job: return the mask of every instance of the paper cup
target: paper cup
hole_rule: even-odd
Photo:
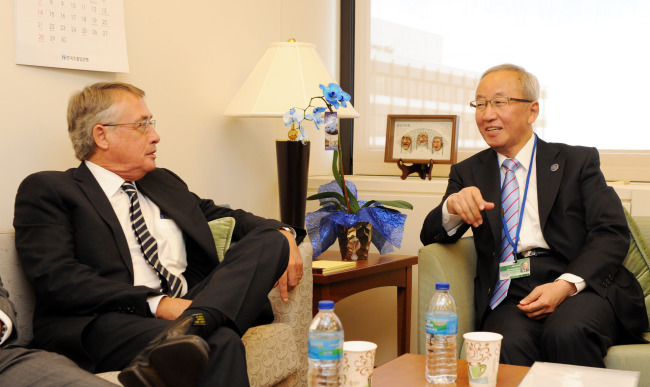
[[[502,335],[490,332],[468,332],[463,335],[465,342],[466,355],[468,370],[468,377],[470,386],[475,387],[496,387],[500,355],[500,351]]]
[[[362,341],[346,341],[343,346],[343,361],[341,370],[342,380],[341,385],[345,387],[370,387],[372,383],[372,377],[374,369],[375,354],[377,346],[375,343]]]

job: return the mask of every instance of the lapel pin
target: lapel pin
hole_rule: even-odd
[[[556,172],[559,168],[559,166],[556,162],[555,164],[551,165],[550,169],[552,172]]]

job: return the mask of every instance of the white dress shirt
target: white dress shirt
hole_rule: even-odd
[[[7,314],[2,311],[0,311],[0,321],[6,329],[4,329],[4,332],[0,338],[0,345],[6,341],[9,337],[10,336],[13,329],[13,324],[11,320]]]
[[[540,248],[549,249],[549,245],[545,240],[542,233],[538,209],[537,178],[535,165],[536,161],[533,156],[531,165],[531,159],[535,138],[534,134],[514,158],[519,162],[519,167],[514,171],[519,185],[520,201],[520,208],[522,206],[528,173],[530,169],[530,179],[517,248],[518,252],[526,251],[535,248]],[[454,235],[458,228],[463,222],[461,217],[457,215],[453,215],[448,212],[446,200],[443,206],[443,225],[449,236]],[[557,279],[562,279],[575,284],[578,293],[586,287],[584,280],[580,277],[569,273],[564,273]],[[501,167],[501,184],[502,186],[506,170],[503,164],[507,157],[497,153],[498,157],[498,163]]]
[[[134,285],[141,285],[160,290],[160,280],[155,270],[146,260],[131,225],[130,216],[130,201],[128,195],[120,189],[125,180],[116,174],[86,160],[85,163],[99,184],[109,200],[121,225],[127,241],[133,265],[134,277]],[[182,282],[182,295],[187,292],[188,286],[183,274],[187,266],[187,256],[182,232],[174,221],[165,217],[161,212],[159,207],[151,202],[142,192],[137,191],[140,205],[148,230],[156,240],[158,247],[158,258],[168,271],[180,278]],[[164,296],[157,296],[148,299],[150,309],[154,316],[160,299]]]

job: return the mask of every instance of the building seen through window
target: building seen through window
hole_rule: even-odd
[[[361,113],[361,118],[355,120],[354,147],[354,173],[365,173],[387,169],[382,165],[386,130],[386,116],[390,114],[455,115],[460,116],[459,149],[467,153],[487,148],[475,125],[474,110],[468,105],[475,97],[476,86],[483,71],[495,65],[509,63],[520,65],[537,76],[540,82],[540,115],[534,125],[535,131],[546,141],[592,146],[605,150],[646,154],[650,153],[650,141],[643,142],[650,125],[644,118],[645,94],[650,88],[650,58],[640,44],[650,38],[650,2],[632,0],[623,2],[611,0],[573,1],[550,0],[542,2],[460,0],[451,2],[443,0],[356,0],[355,108]]]

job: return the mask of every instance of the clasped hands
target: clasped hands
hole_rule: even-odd
[[[563,280],[558,280],[554,282],[541,285],[534,288],[532,292],[519,302],[518,308],[525,313],[529,318],[537,320],[545,318],[549,315],[568,297],[576,292],[576,287],[573,283]],[[484,222],[480,211],[490,210],[494,209],[495,204],[484,200],[480,191],[477,187],[466,187],[457,193],[449,196],[446,203],[448,212],[451,214],[460,216],[465,223],[475,227],[479,226]]]

